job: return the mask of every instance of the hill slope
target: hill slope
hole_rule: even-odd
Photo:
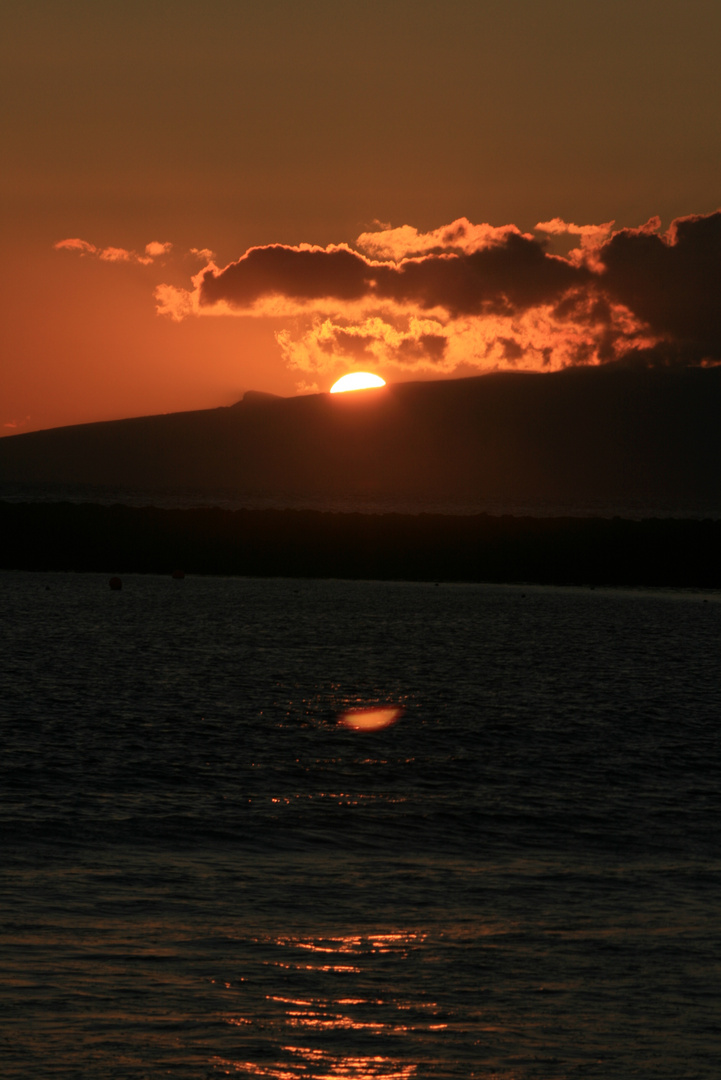
[[[621,500],[646,499],[721,504],[721,368],[677,370],[578,369],[546,375],[498,374],[466,379],[400,384],[360,393],[281,398],[251,393],[233,407],[75,426],[12,436],[0,440],[0,482],[109,485],[137,489],[286,493],[481,498],[547,499],[557,504],[582,499]]]

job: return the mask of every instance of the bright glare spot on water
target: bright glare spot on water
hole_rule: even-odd
[[[369,708],[349,710],[341,715],[340,722],[353,730],[378,730],[391,725],[399,718],[403,711],[401,707],[395,706]]]

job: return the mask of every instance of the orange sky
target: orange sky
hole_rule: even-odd
[[[283,394],[328,386],[349,367],[363,365],[391,380],[469,374],[488,366],[538,366],[545,341],[551,367],[602,354],[611,334],[611,352],[665,346],[665,355],[713,359],[716,326],[704,307],[685,300],[674,323],[634,282],[653,279],[667,292],[692,274],[705,281],[719,260],[708,254],[714,219],[705,218],[681,250],[665,232],[675,217],[712,214],[720,202],[721,131],[716,51],[721,35],[721,6],[714,2],[509,0],[495,2],[407,0],[342,4],[334,0],[210,0],[204,5],[178,0],[103,5],[87,0],[7,0],[0,17],[4,90],[2,197],[4,341],[0,380],[0,432],[4,434],[82,421],[229,404],[250,387]],[[298,245],[347,245],[357,270],[380,265],[382,280],[353,298],[302,296],[288,277],[248,283],[248,249],[275,244],[298,267]],[[506,257],[510,235],[468,230],[460,241],[436,231],[458,220],[513,228],[538,248],[544,288],[509,298],[507,282],[460,306],[442,274],[480,272]],[[533,231],[540,222],[639,227],[655,214],[661,219],[650,248],[642,235],[617,233],[609,305],[600,315],[591,246],[610,242],[609,235]],[[213,251],[218,286],[244,275],[244,302],[231,291],[210,303],[192,279],[208,261],[201,251]],[[560,274],[547,252],[565,253],[583,240],[588,247]],[[392,269],[407,257],[420,259],[422,283],[406,287],[410,271]],[[180,313],[167,299],[188,297],[182,320],[156,313],[159,296],[163,310]],[[55,249],[70,238],[88,246]],[[519,280],[509,262],[511,293]]]

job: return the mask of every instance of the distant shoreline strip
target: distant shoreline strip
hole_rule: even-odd
[[[486,514],[464,516],[336,513],[308,510],[226,510],[221,508],[175,509],[82,503],[21,503],[0,500],[0,568],[7,570],[86,571],[117,573],[171,573],[178,570],[191,574],[403,580],[720,588],[721,580],[721,520],[494,516]]]

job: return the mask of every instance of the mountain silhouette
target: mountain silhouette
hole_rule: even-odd
[[[251,391],[231,407],[78,425],[10,436],[0,440],[0,482],[7,484],[101,485],[146,490],[314,495],[344,495],[433,498],[544,500],[559,505],[594,499],[624,504],[634,500],[655,500],[687,506],[721,504],[721,368],[635,370],[611,367],[572,369],[552,374],[500,373],[464,379],[400,383],[375,390],[283,398]]]

